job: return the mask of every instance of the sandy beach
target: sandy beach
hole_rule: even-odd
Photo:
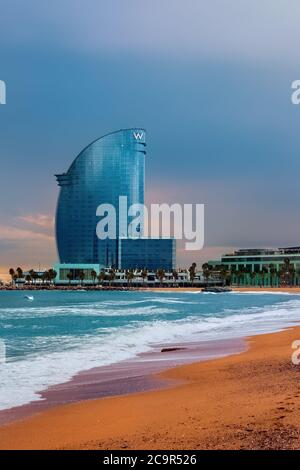
[[[159,379],[175,380],[174,385],[165,389],[97,400],[84,401],[47,410],[24,420],[0,427],[0,449],[296,449],[300,448],[300,385],[299,378],[300,366],[291,364],[292,341],[300,338],[300,326],[280,332],[248,338],[246,351],[219,359],[176,367],[158,374]]]
[[[35,401],[8,409],[0,410],[0,426],[25,419],[44,411],[59,406],[89,400],[129,394],[165,388],[178,384],[178,380],[165,377],[160,373],[176,366],[222,357],[246,350],[246,344],[243,338],[235,339],[202,341],[201,343],[168,344],[167,349],[163,344],[158,345],[149,352],[140,354],[133,358],[106,366],[101,366],[81,371],[66,382],[57,384],[39,392],[40,400]]]

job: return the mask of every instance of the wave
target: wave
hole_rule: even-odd
[[[28,309],[29,308],[1,309],[0,312],[0,318],[4,320],[22,318],[22,319],[29,318],[37,319],[38,318],[56,317],[59,315],[72,316],[98,316],[102,317],[111,316],[121,316],[161,314],[176,312],[174,309],[165,307],[159,307],[152,305],[134,308],[134,307],[118,309],[114,308],[110,309],[105,307],[105,305],[96,303],[96,304],[77,305],[62,307],[36,307]]]
[[[262,290],[256,291],[252,291],[248,290],[250,291],[235,291],[227,292],[231,295],[245,295],[249,294],[262,295],[270,295],[289,296],[300,296],[300,293],[298,292],[293,293],[295,292],[273,291],[266,291]]]
[[[80,371],[111,364],[127,360],[160,344],[194,342],[240,337],[275,331],[290,326],[300,321],[300,300],[294,299],[276,304],[259,307],[255,306],[244,308],[225,308],[214,314],[203,312],[199,315],[194,314],[175,320],[169,317],[165,320],[157,319],[133,322],[129,325],[103,328],[96,328],[93,334],[51,337],[35,337],[36,345],[53,344],[54,351],[28,355],[22,359],[14,360],[1,365],[0,374],[0,382],[5,385],[5,389],[1,392],[0,403],[0,409],[8,408],[41,399],[39,392],[53,385],[67,381]],[[157,307],[144,306],[140,308],[148,314],[153,311],[175,313],[171,308],[162,309]],[[99,304],[85,305],[84,309],[90,313]],[[45,309],[41,310],[37,307],[34,312],[45,315]],[[65,312],[66,307],[56,308],[56,311]],[[125,315],[132,315],[137,312],[135,308]],[[53,308],[49,306],[46,310],[53,313]],[[82,313],[82,304],[79,311]]]

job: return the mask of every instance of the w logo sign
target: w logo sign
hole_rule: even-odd
[[[133,134],[135,139],[138,140],[142,140],[144,136],[144,132],[134,132]]]
[[[4,81],[0,80],[0,106],[2,103],[2,105],[6,104],[6,86]]]

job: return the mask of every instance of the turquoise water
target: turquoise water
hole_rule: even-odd
[[[33,300],[26,299],[24,292],[0,291],[0,338],[6,349],[6,361],[0,364],[0,410],[39,399],[38,392],[52,385],[66,381],[79,371],[102,365],[107,365],[131,358],[140,353],[148,351],[158,344],[193,342],[240,337],[246,335],[274,331],[300,322],[300,296],[288,294],[250,293],[205,294],[198,292],[107,292],[87,292],[39,291],[27,294],[35,296]]]

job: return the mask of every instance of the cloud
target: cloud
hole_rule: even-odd
[[[53,241],[54,237],[48,234],[37,232],[31,230],[27,230],[23,228],[14,227],[9,225],[0,225],[0,241],[6,240],[10,241],[21,240],[38,240]]]
[[[54,225],[54,217],[49,215],[43,214],[27,214],[29,215],[19,216],[18,219],[26,223],[40,227],[51,229],[53,229]]]
[[[298,76],[294,45],[298,43],[299,31],[300,2],[295,0],[172,0],[53,0],[47,3],[36,0],[2,0],[0,18],[1,72],[9,87],[10,103],[1,110],[6,114],[2,124],[1,153],[6,156],[1,163],[0,182],[2,197],[0,235],[1,263],[4,255],[9,263],[27,258],[47,260],[54,256],[53,217],[57,191],[52,174],[65,170],[78,152],[94,138],[120,127],[126,127],[140,123],[148,129],[149,141],[146,172],[146,184],[151,202],[197,202],[206,204],[206,247],[299,244],[300,223],[298,215],[298,182],[300,149],[298,140],[299,108],[290,103],[290,82]],[[294,62],[295,76],[285,65],[286,58]],[[279,68],[269,63],[278,59]],[[38,244],[44,249],[37,253]],[[184,256],[179,247],[179,258]],[[263,67],[258,63],[263,57]]]
[[[7,272],[11,266],[20,266],[24,269],[34,268],[35,269],[52,267],[56,259],[55,239],[52,233],[51,228],[53,224],[52,218],[46,215],[40,214],[35,215],[31,214],[8,220],[4,223],[0,223],[0,258],[1,262],[0,269],[0,279],[7,280]],[[32,229],[25,226],[32,225]],[[45,232],[45,229],[49,229],[49,233]],[[14,225],[17,220],[18,226]]]
[[[34,242],[37,241],[54,242],[54,236],[53,231],[54,223],[54,219],[51,215],[40,213],[35,214],[28,214],[16,217],[17,218],[8,218],[5,223],[0,223],[0,242],[5,242],[11,244],[12,242],[21,240]]]

